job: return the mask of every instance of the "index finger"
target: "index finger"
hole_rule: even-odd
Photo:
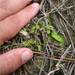
[[[13,14],[14,14],[24,8],[27,4],[31,2],[33,0],[0,0],[0,20],[2,20],[7,17]]]

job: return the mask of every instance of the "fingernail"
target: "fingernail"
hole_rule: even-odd
[[[33,3],[31,6],[36,7],[40,5],[37,3]]]
[[[29,50],[31,51],[27,50],[23,52],[22,57],[23,65],[25,63],[32,58],[33,54],[31,50]]]

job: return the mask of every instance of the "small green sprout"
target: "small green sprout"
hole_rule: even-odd
[[[39,24],[42,25],[44,21],[42,19],[41,21],[40,19]]]
[[[52,31],[52,36],[51,34],[52,38],[53,38],[58,41],[64,44],[65,42],[64,38],[58,34],[54,31]]]
[[[47,30],[47,34],[50,35],[50,30]]]
[[[29,34],[25,31],[23,30],[22,30],[19,32],[25,36]]]
[[[37,45],[38,49],[38,51],[41,51],[41,46],[39,45]]]
[[[36,46],[36,41],[32,39],[30,39],[23,42],[23,43],[26,47],[30,47],[32,45],[30,44],[35,44]]]
[[[34,33],[36,29],[37,30],[41,28],[37,25],[37,26],[32,27],[31,29],[31,33]]]

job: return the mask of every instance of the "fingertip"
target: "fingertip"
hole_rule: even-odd
[[[22,54],[22,58],[23,64],[25,63],[33,57],[33,53],[29,48],[25,48],[25,50]]]
[[[32,6],[35,11],[36,9],[36,12],[37,14],[40,8],[40,5],[38,3],[34,3],[30,6]]]
[[[8,74],[14,71],[20,67],[22,65],[32,58],[33,54],[33,52],[28,48],[16,48],[18,49],[14,49],[7,52],[1,55],[0,56],[0,75],[3,75]]]
[[[18,55],[20,58],[21,56],[22,64],[24,64],[33,57],[33,53],[31,49],[27,48],[19,48],[11,50],[10,51],[10,55],[11,53],[13,57],[15,53],[16,57]],[[8,52],[7,51],[7,53],[8,53]]]
[[[40,8],[40,5],[38,3],[34,3],[30,6],[37,8]]]

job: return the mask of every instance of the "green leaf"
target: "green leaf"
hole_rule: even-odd
[[[53,26],[50,26],[51,29],[54,30]]]
[[[30,47],[31,44],[35,44],[36,46],[36,41],[32,39],[30,39],[23,42],[23,43],[25,46]]]
[[[43,20],[40,20],[39,23],[40,24],[42,25],[43,24]]]
[[[34,25],[31,29],[31,30],[35,30],[36,28]]]
[[[20,33],[26,36],[28,33],[26,31],[22,30],[21,29]]]
[[[30,42],[28,41],[24,41],[23,44],[28,47],[30,46]]]
[[[50,34],[50,30],[47,30],[47,34]]]
[[[31,28],[31,32],[29,33],[34,33],[37,28],[37,30],[41,28],[39,26],[35,26]]]
[[[38,26],[36,26],[37,31],[40,27]]]
[[[46,27],[50,28],[50,25],[46,25]]]
[[[45,27],[46,29],[50,29],[54,30],[53,26],[50,25],[46,25]]]
[[[34,39],[33,44],[35,44],[36,46],[36,41]]]
[[[31,28],[31,32],[29,33],[34,33],[34,32],[36,28],[35,26]]]
[[[37,45],[39,51],[41,51],[41,46],[39,45]]]
[[[58,34],[54,31],[52,31],[52,36],[51,34],[52,38],[53,38],[59,42],[63,43],[64,45],[65,41],[64,38]]]
[[[35,30],[31,30],[31,32],[29,33],[34,33]]]

